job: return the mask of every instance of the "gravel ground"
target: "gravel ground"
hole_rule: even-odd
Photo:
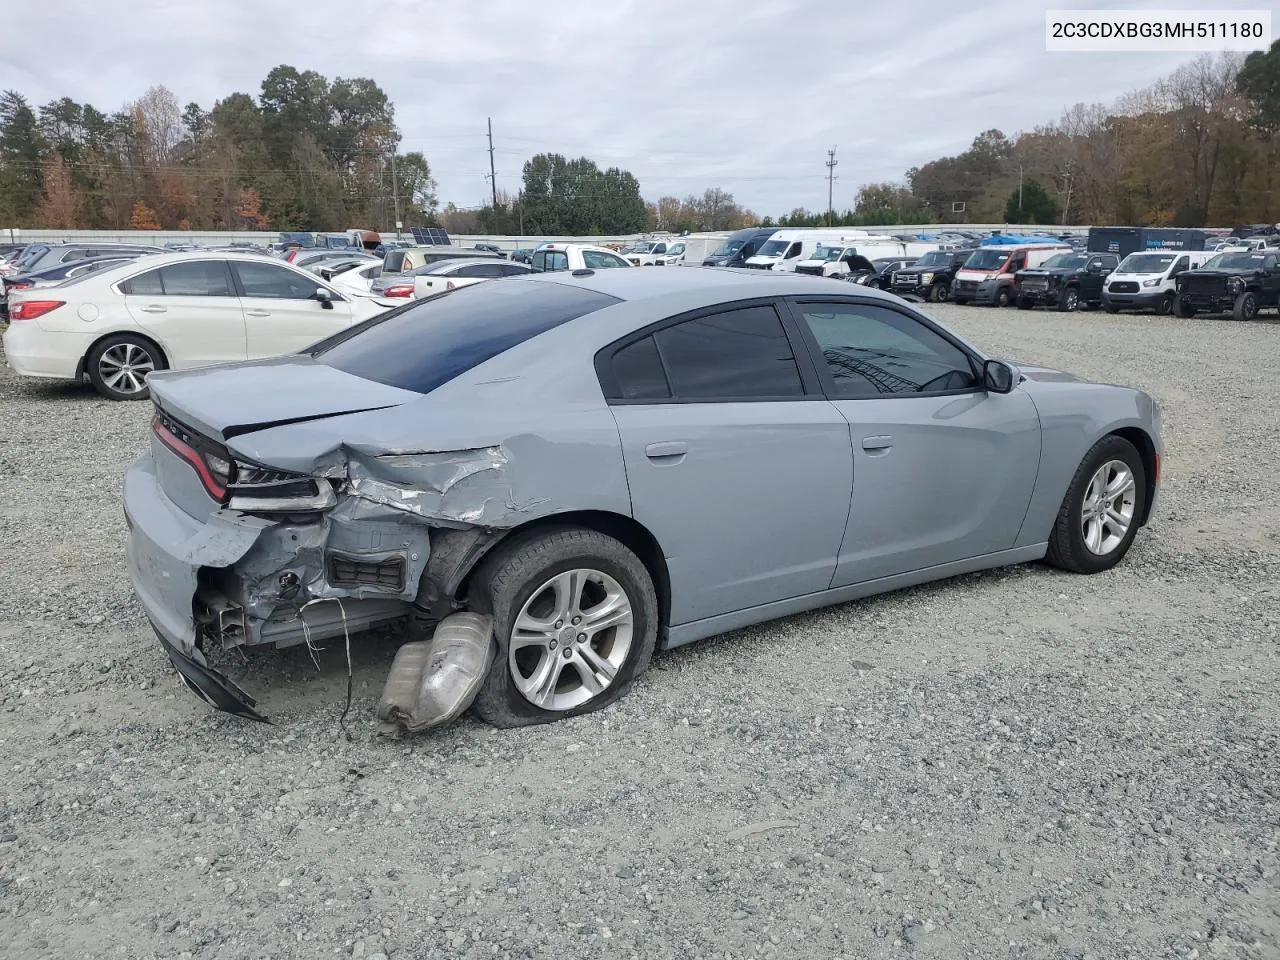
[[[122,564],[121,473],[145,444],[148,404],[108,404],[80,386],[28,384],[0,371],[0,764],[0,943],[5,957],[638,957],[1029,957],[1280,957],[1280,637],[1280,414],[1280,321],[1249,323],[944,307],[937,315],[991,352],[1148,389],[1165,406],[1167,452],[1159,511],[1121,567],[1092,579],[1030,566],[972,576],[763,625],[660,656],[628,698],[601,714],[540,728],[498,732],[468,718],[437,734],[392,744],[373,737],[372,710],[395,645],[386,638],[357,644],[350,740],[339,729],[346,665],[334,646],[315,668],[303,650],[270,653],[232,667],[277,725],[250,724],[211,713],[179,686],[132,598]]]

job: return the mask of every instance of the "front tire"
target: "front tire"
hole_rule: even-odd
[[[1145,508],[1146,488],[1145,468],[1141,457],[1133,445],[1121,437],[1110,435],[1098,441],[1084,457],[1069,486],[1050,536],[1046,560],[1052,565],[1075,573],[1090,574],[1106,571],[1118,563],[1130,548]]]
[[[503,728],[545,723],[598,710],[619,699],[649,664],[658,636],[658,602],[652,579],[640,559],[619,541],[592,530],[566,527],[538,531],[504,546],[477,571],[472,606],[493,615],[496,648],[489,674],[472,707],[482,719]]]
[[[1187,319],[1194,317],[1197,311],[1196,308],[1188,304],[1183,298],[1177,298],[1174,309],[1175,314],[1180,318]]]
[[[1251,321],[1256,318],[1259,308],[1257,296],[1253,293],[1247,291],[1240,294],[1236,299],[1233,306],[1233,318],[1238,321]]]
[[[937,303],[946,301],[948,295],[946,285],[942,283],[935,283],[929,288],[928,299],[930,302]]]
[[[1156,312],[1158,315],[1167,316],[1172,313],[1176,305],[1177,299],[1173,293],[1169,292],[1158,302]]]
[[[1070,312],[1076,311],[1080,305],[1079,290],[1074,287],[1069,287],[1064,290],[1060,296],[1058,307],[1059,311]]]
[[[146,379],[151,372],[168,368],[162,352],[153,342],[133,334],[118,334],[106,338],[92,349],[86,358],[85,369],[92,384],[101,396],[114,401],[141,400],[150,397]]]
[[[996,293],[995,306],[1001,308],[1006,308],[1010,305],[1011,299],[1010,291],[1007,287],[1003,287]]]

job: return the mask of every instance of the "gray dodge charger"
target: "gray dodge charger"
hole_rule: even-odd
[[[1039,560],[1079,573],[1103,572],[1122,559],[1154,507],[1160,468],[1160,411],[1151,397],[1133,388],[1087,383],[1061,372],[991,359],[897,297],[833,280],[764,272],[687,268],[663,271],[586,270],[488,282],[393,310],[291,356],[152,376],[152,448],[128,471],[124,492],[131,582],[162,644],[187,685],[219,709],[262,720],[254,699],[206,659],[216,649],[293,645],[392,626],[405,638],[378,710],[384,721],[417,730],[448,721],[467,708],[502,726],[544,722],[597,709],[620,697],[658,650],[809,609],[990,567]]]

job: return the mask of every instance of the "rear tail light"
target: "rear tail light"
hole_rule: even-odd
[[[34,284],[29,281],[16,281],[8,285],[13,289],[26,289],[32,286]]]
[[[412,297],[414,290],[413,284],[398,284],[387,287],[382,296],[389,298],[407,298]]]
[[[202,439],[186,432],[180,425],[158,414],[153,419],[152,429],[157,438],[170,450],[194,469],[206,491],[216,501],[223,504],[227,498],[227,486],[230,481],[232,466],[230,459],[216,451],[197,448],[206,446]]]
[[[64,305],[65,301],[37,300],[14,303],[10,307],[9,315],[11,320],[19,320],[34,319],[44,315]]]

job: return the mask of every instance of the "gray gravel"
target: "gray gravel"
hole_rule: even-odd
[[[1149,389],[1165,407],[1168,450],[1159,513],[1119,569],[1091,579],[1031,566],[977,575],[784,620],[662,655],[628,698],[607,712],[543,728],[499,732],[467,719],[440,733],[397,744],[373,738],[373,706],[395,645],[388,637],[358,643],[351,740],[338,729],[346,669],[336,644],[323,653],[319,672],[299,649],[229,664],[277,722],[268,728],[212,714],[179,686],[133,601],[122,566],[121,473],[145,443],[148,404],[107,404],[80,386],[27,384],[0,372],[0,740],[0,945],[7,960],[30,957],[644,957],[918,957],[1273,958],[1280,955],[1280,645],[1280,413],[1280,324],[1015,311],[943,306],[937,315],[992,352]]]

